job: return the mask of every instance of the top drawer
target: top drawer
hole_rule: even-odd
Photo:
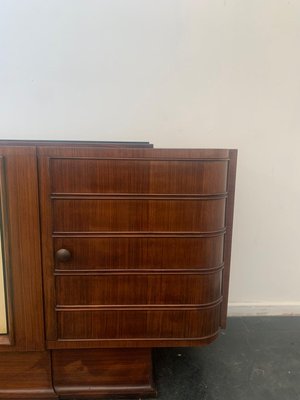
[[[65,193],[73,194],[77,193],[81,194],[85,193],[136,194],[220,194],[226,192],[228,160],[176,160],[114,159],[62,158],[51,158],[50,163],[51,191],[56,194]]]

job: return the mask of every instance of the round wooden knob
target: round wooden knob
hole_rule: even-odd
[[[56,258],[58,261],[65,262],[70,260],[71,258],[71,252],[69,250],[65,249],[59,249],[56,253]]]

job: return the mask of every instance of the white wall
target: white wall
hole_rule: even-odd
[[[237,189],[230,300],[233,306],[254,304],[256,313],[260,306],[278,305],[288,313],[300,308],[300,263],[299,259],[300,185],[300,50],[300,1],[277,0],[158,0],[0,0],[0,138],[34,139],[149,140],[159,147],[231,147],[239,149]]]

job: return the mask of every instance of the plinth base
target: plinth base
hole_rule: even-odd
[[[116,396],[121,397],[151,397],[156,396],[156,392],[153,386],[152,373],[152,364],[151,349],[77,349],[75,350],[56,350],[52,351],[53,384],[55,391],[61,399],[92,399],[110,397]]]
[[[51,361],[49,352],[6,352],[4,353],[0,353],[0,399],[18,400],[23,399],[50,400],[58,398],[53,389],[51,374]]]
[[[25,353],[15,352],[0,353],[0,399],[11,400],[32,399],[39,400],[68,399],[94,399],[114,397],[130,398],[155,397],[156,391],[153,386],[151,349],[125,349],[91,349],[55,350],[47,352],[29,352]]]

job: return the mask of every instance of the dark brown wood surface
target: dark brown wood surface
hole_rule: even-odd
[[[5,334],[0,341],[0,352],[7,351],[32,351],[45,349],[42,287],[40,241],[37,167],[36,147],[0,147],[0,155],[2,162],[3,192],[5,196],[5,226],[7,230],[4,236],[6,258],[8,262],[7,269],[7,284],[9,311],[9,340],[5,341]]]
[[[0,399],[7,400],[34,399],[39,400],[43,399],[48,400],[56,399],[58,398],[53,389],[52,382],[52,378],[50,354],[49,352],[41,352],[35,351],[33,352],[12,352],[0,353]]]
[[[104,349],[82,350],[79,349],[75,350],[54,350],[52,356],[54,374],[53,379],[54,388],[60,398],[107,398],[113,396],[129,397],[134,395],[135,398],[148,396],[152,397],[156,396],[156,391],[153,386],[151,349]]]
[[[232,189],[228,182],[231,152],[227,150],[167,149],[49,148],[38,148],[41,195],[40,202],[42,222],[46,322],[48,346],[52,348],[91,346],[141,346],[148,347],[164,345],[168,342],[182,345],[203,344],[216,336],[220,328],[222,300],[227,289],[223,284],[223,276],[228,276],[229,263],[225,264],[227,270],[223,275],[224,257],[224,237],[227,227],[228,188]],[[69,256],[63,261],[55,255],[60,250]]]
[[[117,305],[138,305],[142,306],[147,305],[200,305],[209,304],[218,301],[221,295],[222,279],[222,268],[212,273],[199,274],[195,273],[191,274],[181,274],[147,273],[143,274],[137,273],[118,273],[118,275],[111,275],[107,273],[100,275],[93,274],[87,275],[82,274],[75,276],[65,275],[56,277],[57,306],[61,305],[70,307],[91,306],[91,308],[98,306]]]
[[[1,211],[9,333],[0,337],[0,399],[18,399],[95,398],[114,396],[155,396],[152,379],[151,347],[205,345],[214,340],[226,322],[230,264],[236,162],[237,150],[215,149],[155,149],[147,142],[102,142],[0,141]]]
[[[142,158],[138,160],[115,159],[69,159],[53,158],[50,165],[52,186],[52,193],[79,194],[151,194],[174,194],[197,195],[221,194],[226,192],[227,161],[197,161],[189,160],[185,161],[171,160],[147,160]]]
[[[148,347],[147,339],[155,339],[157,347],[161,347],[159,339],[165,340],[176,339],[181,339],[183,345],[188,345],[184,339],[202,340],[216,335],[219,329],[220,307],[219,304],[207,308],[191,307],[166,307],[148,309],[135,307],[119,308],[114,309],[110,307],[92,310],[83,308],[76,310],[62,309],[58,310],[58,338],[66,340],[71,340],[75,341],[74,346],[77,339],[94,340],[98,340],[103,339],[103,347],[105,347],[105,341],[114,340],[116,345],[123,348],[125,340],[130,340],[134,342],[140,340],[144,347]],[[156,347],[152,345],[150,347]]]
[[[209,235],[205,234],[199,235],[180,234],[176,235],[160,234],[150,236],[146,234],[142,237],[133,235],[122,236],[110,235],[94,237],[88,236],[73,237],[60,235],[54,237],[53,244],[55,253],[60,249],[68,249],[71,254],[70,260],[64,262],[60,261],[55,258],[55,266],[57,270],[92,271],[132,270],[158,270],[163,271],[174,270],[199,269],[203,270],[217,268],[221,266],[223,262],[223,250],[224,234],[225,230],[213,235]]]
[[[225,222],[225,199],[198,200],[174,199],[115,199],[98,198],[92,200],[88,199],[74,200],[53,200],[52,204],[53,210],[53,227],[54,233],[62,232],[67,233],[73,232],[82,233],[87,232],[91,233],[96,232],[179,232],[211,232],[223,230]]]

